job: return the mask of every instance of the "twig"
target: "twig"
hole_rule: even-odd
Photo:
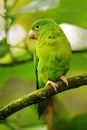
[[[57,82],[58,86],[58,90],[57,93],[55,93],[52,87],[51,86],[47,87],[46,86],[43,88],[32,92],[16,100],[11,102],[11,103],[8,104],[0,110],[0,120],[4,120],[5,119],[14,113],[22,109],[27,106],[34,104],[36,104],[47,98],[56,94],[62,92],[66,90],[67,90],[80,87],[80,86],[87,85],[87,74],[83,74],[85,75],[81,75],[69,78],[68,79],[69,86],[67,88],[65,85],[62,81]]]

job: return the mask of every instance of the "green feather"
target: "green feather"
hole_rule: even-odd
[[[36,79],[36,83],[37,89],[39,89],[38,76],[38,72],[37,68],[39,59],[37,55],[35,53],[34,60],[35,69]]]
[[[46,108],[49,102],[49,99],[47,99],[45,100],[40,103],[38,103],[38,113],[39,119],[42,114],[43,112],[44,114],[44,111]],[[37,55],[35,53],[34,60],[35,69],[36,79],[36,83],[37,89],[41,88],[39,87],[38,78],[38,70],[37,70],[39,59]],[[46,85],[43,83],[44,84],[40,86],[42,86]],[[43,104],[44,104],[44,105],[43,106]],[[43,108],[43,109],[42,110],[42,108]]]
[[[44,87],[45,83],[46,85],[47,80],[50,80],[54,82],[58,81],[58,80],[61,76],[66,74],[69,68],[71,56],[71,47],[65,35],[61,29],[56,22],[51,19],[42,19],[33,23],[31,28],[34,32],[35,36],[37,40],[36,45],[36,49],[35,64],[37,84],[37,89]],[[48,100],[45,100],[40,103],[39,102],[38,108],[38,112],[40,117],[44,112],[49,102],[49,98]]]

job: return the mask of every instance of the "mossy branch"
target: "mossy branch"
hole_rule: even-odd
[[[52,87],[50,85],[49,87],[45,86],[44,88],[34,91],[16,100],[11,102],[11,103],[8,104],[0,110],[0,120],[4,120],[5,119],[14,113],[22,109],[27,106],[34,104],[36,104],[47,98],[56,94],[62,92],[66,90],[67,90],[80,87],[80,86],[87,85],[87,74],[83,74],[85,75],[81,75],[73,77],[67,79],[69,84],[69,85],[67,88],[65,85],[62,81],[58,81],[57,83],[58,85],[58,89],[57,93],[55,93]]]

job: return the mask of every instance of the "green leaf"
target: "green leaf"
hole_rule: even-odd
[[[0,57],[2,57],[6,55],[9,51],[9,46],[6,42],[6,39],[2,39],[0,42]]]

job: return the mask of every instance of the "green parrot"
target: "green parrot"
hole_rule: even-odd
[[[58,80],[62,80],[66,85],[67,86],[68,86],[68,82],[66,78],[64,76],[67,72],[69,68],[71,56],[71,47],[65,35],[61,29],[55,21],[51,19],[41,19],[39,20],[38,20],[33,23],[29,32],[29,39],[31,39],[36,40],[35,55],[34,62],[35,60],[36,81],[37,79],[37,89],[39,89],[45,86],[51,85],[53,88],[56,93],[58,88],[58,87],[56,83]],[[44,113],[48,105],[50,99],[47,99],[39,103],[38,104],[38,111],[39,117]]]

